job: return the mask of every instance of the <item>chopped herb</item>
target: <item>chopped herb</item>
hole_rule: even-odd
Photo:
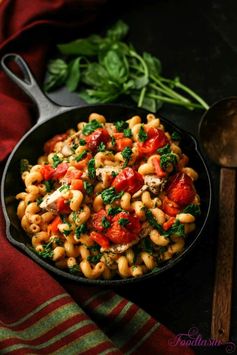
[[[76,158],[75,156],[75,160],[78,162],[81,160],[86,157],[87,153],[86,149],[85,151],[84,149]]]
[[[93,252],[99,251],[101,247],[99,246],[101,245],[96,244],[95,245],[89,246],[87,246],[87,249]]]
[[[171,136],[172,140],[176,141],[180,141],[181,140],[181,136],[178,132],[174,131]]]
[[[110,187],[102,191],[101,196],[105,204],[109,204],[113,202],[117,199],[121,198],[124,192],[122,191],[118,193],[116,191],[114,187]]]
[[[80,139],[79,142],[80,145],[82,146],[86,145],[86,141],[84,139]]]
[[[142,239],[140,246],[141,250],[146,252],[150,254],[153,254],[153,250],[152,241],[151,242],[150,238],[146,237],[147,238]]]
[[[92,133],[97,129],[102,127],[102,125],[96,120],[92,120],[83,127],[82,133],[87,136],[88,135]]]
[[[90,179],[94,179],[96,175],[95,164],[95,160],[94,158],[92,159],[88,162],[88,174]]]
[[[123,211],[124,210],[120,207],[110,207],[108,210],[108,215],[113,216]]]
[[[200,216],[201,214],[201,210],[199,205],[191,204],[187,206],[186,206],[183,211],[183,213],[189,213],[196,217],[196,216]]]
[[[21,175],[24,171],[28,171],[30,168],[29,161],[26,159],[21,159],[20,164],[20,171]]]
[[[65,214],[60,214],[60,217],[63,223],[67,224],[68,222],[67,223],[67,218]]]
[[[63,230],[63,234],[66,236],[71,235],[69,234],[73,231],[71,230]]]
[[[54,182],[51,180],[47,180],[43,181],[43,182],[46,188],[46,192],[51,192],[54,186]]]
[[[175,235],[180,237],[184,237],[185,235],[184,229],[184,225],[180,223],[181,222],[177,220],[171,227],[168,231],[164,232],[163,236],[167,237],[171,235]]]
[[[118,172],[117,174],[114,170],[113,172],[112,170],[111,175],[114,179],[118,174]]]
[[[50,240],[57,245],[58,246],[59,246],[63,245],[63,241],[59,238],[57,237],[55,237]]]
[[[96,254],[98,255],[91,255],[87,257],[87,260],[92,263],[95,264],[97,264],[100,260],[103,254],[101,253]]]
[[[125,121],[121,121],[123,120],[115,122],[115,125],[118,132],[122,132],[124,129],[128,128],[128,123]]]
[[[123,227],[127,226],[130,222],[128,218],[120,218],[118,221],[119,225]]]
[[[69,268],[69,272],[72,274],[76,274],[80,273],[80,266],[77,264],[74,265],[70,267]]]
[[[116,141],[114,137],[115,136],[112,136],[111,141],[112,146],[114,147],[116,143]]]
[[[143,208],[145,211],[146,218],[150,225],[154,227],[156,229],[162,234],[164,233],[162,232],[164,232],[162,227],[161,224],[158,223],[150,210],[146,208]]]
[[[169,144],[165,145],[164,147],[157,149],[157,151],[160,155],[167,154],[171,153],[171,149]]]
[[[138,137],[140,142],[145,142],[147,140],[148,136],[144,129],[144,127],[142,124],[138,133]]]
[[[128,129],[124,129],[123,132],[125,137],[130,138],[132,137],[132,132],[130,128],[126,128]]]
[[[70,188],[71,187],[67,184],[65,184],[63,185],[59,188],[60,193],[61,192],[65,190],[69,190]]]
[[[76,237],[79,238],[81,234],[85,234],[87,232],[87,228],[85,222],[84,224],[80,224],[82,225],[76,227],[75,232]]]
[[[53,162],[52,166],[53,164],[53,168],[57,168],[57,166],[62,162],[62,158],[61,160],[60,157],[56,154],[55,153],[53,157],[52,158]]]
[[[90,195],[92,194],[94,189],[93,186],[93,185],[86,181],[83,182],[85,183],[83,183],[85,191]]]
[[[105,228],[109,228],[110,226],[111,225],[109,220],[104,216],[102,219],[102,226]]]
[[[50,242],[44,245],[43,246],[43,250],[41,251],[37,251],[38,255],[45,259],[52,259],[53,255],[52,242],[51,240]]]
[[[124,148],[122,152],[121,151],[122,156],[125,160],[123,167],[124,169],[128,164],[132,154],[132,149],[129,147],[125,147],[127,148]]]
[[[75,143],[74,142],[71,148],[74,152],[78,147],[79,145]]]
[[[166,252],[167,251],[167,247],[165,246],[160,246],[159,250],[160,254],[162,254]]]
[[[99,145],[97,150],[99,151],[97,152],[104,152],[106,149],[106,147],[104,143],[102,141]]]
[[[40,197],[36,199],[36,202],[38,206],[42,203],[43,199],[44,198]]]
[[[172,153],[167,153],[169,154],[165,154],[161,155],[160,161],[160,165],[163,170],[164,170],[170,165],[168,164],[176,165],[177,161],[177,157],[176,154]]]

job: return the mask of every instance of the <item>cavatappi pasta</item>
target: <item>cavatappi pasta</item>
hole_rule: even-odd
[[[142,123],[141,117],[135,115],[126,121],[119,120],[114,123],[106,122],[106,117],[93,112],[88,118],[88,122],[79,122],[76,128],[55,136],[44,144],[44,154],[38,158],[37,164],[32,166],[25,159],[21,163],[21,175],[26,189],[15,197],[19,200],[17,212],[22,227],[31,239],[32,246],[38,255],[52,262],[57,267],[90,279],[104,279],[137,277],[153,270],[185,250],[185,237],[195,229],[195,223],[200,213],[200,200],[195,188],[195,182],[198,178],[198,173],[189,164],[189,157],[182,152],[180,145],[180,138],[177,132],[166,132],[159,119],[152,114],[148,114],[146,123]]]

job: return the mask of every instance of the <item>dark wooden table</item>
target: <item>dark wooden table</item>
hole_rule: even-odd
[[[106,5],[103,17],[97,25],[100,32],[119,18],[126,21],[130,27],[129,39],[139,51],[147,51],[160,58],[163,65],[163,74],[170,78],[178,74],[183,82],[198,92],[210,104],[226,96],[236,95],[237,85],[237,4],[236,0],[219,0],[205,1],[183,0],[144,0],[116,1],[112,0]],[[117,289],[118,292],[132,300],[149,312],[161,322],[177,334],[188,333],[194,326],[204,339],[210,339],[211,312],[213,291],[218,221],[218,198],[219,168],[208,161],[214,184],[214,205],[213,214],[199,244],[192,253],[176,268],[167,274],[147,282],[143,285],[138,285]],[[169,106],[163,106],[159,113],[181,127],[197,136],[201,112],[192,112],[182,109]],[[237,345],[237,281],[234,281],[231,329],[231,341]],[[77,104],[81,102],[76,95],[68,93],[66,89],[51,93],[51,98],[64,105]],[[225,347],[198,345],[194,349],[197,354],[224,354],[229,350]],[[234,280],[237,280],[236,266],[234,272]]]

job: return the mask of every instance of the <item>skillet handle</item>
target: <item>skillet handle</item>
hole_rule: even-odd
[[[42,91],[37,83],[35,78],[27,64],[21,56],[14,53],[10,53],[3,56],[1,60],[1,65],[3,70],[11,80],[13,80],[33,101],[37,106],[39,113],[38,123],[47,120],[47,119],[72,109],[72,107],[65,107],[58,105],[49,99]],[[18,76],[9,66],[9,62],[15,62],[23,75],[23,79]]]

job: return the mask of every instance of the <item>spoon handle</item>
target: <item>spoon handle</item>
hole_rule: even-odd
[[[235,199],[236,173],[235,169],[226,168],[222,168],[220,174],[219,214],[219,228],[217,246],[217,253],[214,288],[212,311],[212,317],[211,334],[212,338],[222,341],[223,343],[229,341],[231,314],[231,299],[232,293],[233,271],[234,249],[235,223]]]

